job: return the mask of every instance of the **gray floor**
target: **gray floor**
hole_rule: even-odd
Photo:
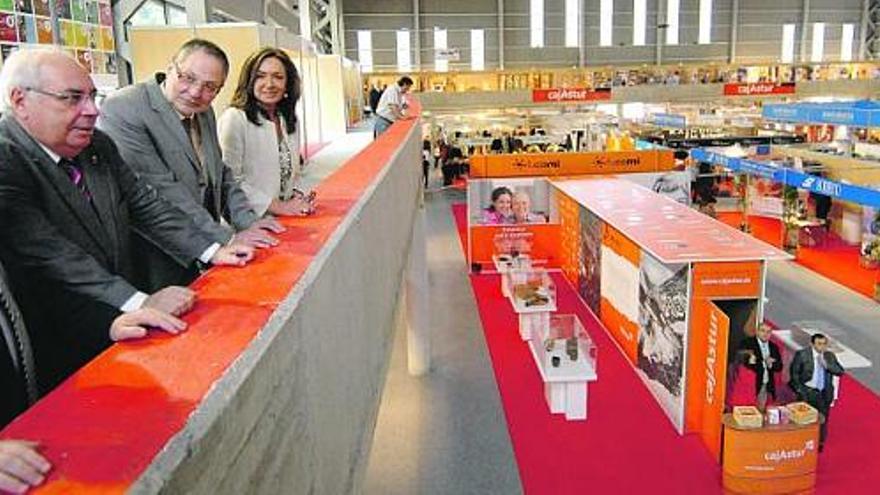
[[[826,321],[840,330],[831,335],[872,362],[874,367],[850,370],[851,375],[876,393],[880,394],[880,312],[880,304],[864,296],[819,275],[793,262],[770,263],[768,272],[767,297],[769,301],[765,308],[765,316],[782,328],[788,328],[792,322],[800,320],[817,320]]]
[[[428,256],[431,291],[432,353],[432,373],[416,379],[407,373],[405,332],[397,334],[381,406],[364,488],[366,495],[413,494],[469,494],[486,493],[521,494],[521,486],[500,399],[469,282],[464,269],[465,263],[450,212],[450,202],[463,201],[463,195],[455,190],[428,194]]]

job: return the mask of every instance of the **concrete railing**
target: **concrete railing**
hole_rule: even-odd
[[[38,493],[185,493],[189,494],[294,493],[356,494],[364,475],[395,329],[404,321],[403,286],[412,245],[424,247],[424,242],[412,242],[421,197],[420,130],[417,119],[397,123],[370,146],[317,186],[319,211],[314,217],[287,220],[281,246],[260,253],[254,263],[242,269],[222,268],[211,270],[194,284],[200,298],[194,311],[186,315],[189,331],[176,337],[157,336],[137,342],[114,345],[7,427],[1,436],[39,440],[55,468]]]
[[[598,101],[594,103],[625,103],[632,102],[655,103],[717,102],[725,100],[776,99],[787,97],[833,96],[855,98],[873,98],[880,92],[880,80],[835,80],[831,81],[810,81],[797,83],[795,95],[729,96],[723,96],[724,84],[645,85],[613,87],[611,100]],[[428,92],[420,94],[420,99],[425,109],[431,111],[452,111],[466,109],[520,108],[525,107],[554,105],[546,103],[533,103],[531,90],[511,90],[506,91],[452,92]]]

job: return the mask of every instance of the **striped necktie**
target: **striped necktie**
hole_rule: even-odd
[[[82,168],[74,161],[63,157],[59,162],[59,166],[64,170],[68,177],[74,185],[86,198],[91,199],[91,196],[86,185]]]

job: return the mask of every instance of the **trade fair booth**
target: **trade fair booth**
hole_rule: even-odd
[[[880,251],[874,252],[879,245],[880,224],[877,213],[880,208],[880,191],[874,188],[816,176],[791,167],[785,167],[775,162],[729,156],[720,152],[704,149],[693,149],[690,154],[694,160],[712,164],[733,172],[746,175],[764,184],[775,185],[783,196],[774,202],[768,196],[756,203],[766,206],[761,215],[773,214],[772,209],[778,210],[783,240],[780,246],[787,246],[797,254],[799,262],[869,297],[875,297],[878,277],[877,265],[880,260]],[[803,205],[809,193],[828,197],[835,201],[848,203],[861,210],[855,228],[859,231],[858,240],[852,246],[824,245],[824,238],[828,236],[825,225],[815,219],[807,218]]]

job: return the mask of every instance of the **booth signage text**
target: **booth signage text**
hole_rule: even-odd
[[[745,96],[758,95],[781,94],[795,94],[796,85],[792,83],[775,84],[771,83],[730,83],[724,85],[724,95],[729,96]]]
[[[532,102],[548,102],[555,103],[578,102],[605,100],[611,99],[611,89],[603,89],[595,90],[587,88],[551,88],[549,89],[534,89],[532,92]]]
[[[687,119],[685,115],[675,114],[658,113],[652,115],[651,122],[655,125],[663,127],[680,128],[687,128]]]
[[[702,149],[695,149],[691,151],[691,155],[695,160],[707,162],[724,167],[735,172],[741,172],[768,178],[783,184],[859,204],[875,207],[880,207],[880,190],[833,181],[814,176],[789,168],[781,167],[769,162],[763,163],[745,159],[727,156],[723,154]]]

